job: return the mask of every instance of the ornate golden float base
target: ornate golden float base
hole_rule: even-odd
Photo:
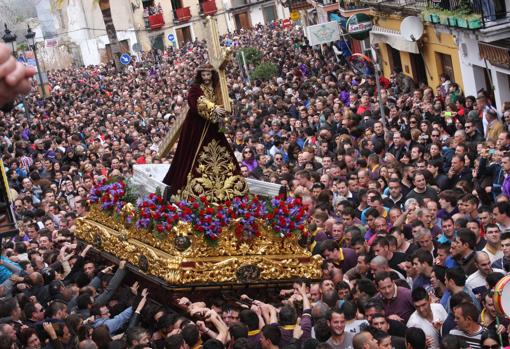
[[[262,230],[261,236],[247,241],[238,238],[233,229],[225,229],[213,245],[191,232],[189,226],[183,223],[178,225],[176,233],[159,239],[147,230],[128,227],[94,207],[88,216],[78,220],[76,233],[79,238],[93,245],[100,250],[129,262],[146,274],[157,277],[170,285],[181,286],[187,285],[240,284],[269,281],[314,280],[320,279],[321,273],[320,267],[322,259],[318,256],[312,256],[310,252],[298,244],[296,236],[284,239],[277,238],[274,233],[266,228]]]

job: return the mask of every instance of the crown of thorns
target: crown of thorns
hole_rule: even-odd
[[[208,64],[203,64],[199,66],[198,71],[211,71],[211,72],[215,70],[213,66],[212,65],[207,63]]]

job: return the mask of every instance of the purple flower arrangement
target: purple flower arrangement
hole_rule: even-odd
[[[96,203],[101,205],[101,209],[107,211],[119,213],[126,202],[127,202],[125,197],[127,192],[126,189],[126,183],[122,180],[111,182],[104,180],[91,189],[89,193],[89,199],[91,203]]]

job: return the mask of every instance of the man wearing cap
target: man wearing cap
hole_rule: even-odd
[[[170,168],[163,181],[169,186],[167,197],[176,195],[180,199],[188,199],[200,196],[208,196],[211,201],[231,199],[235,196],[244,195],[247,191],[247,185],[241,174],[238,162],[225,136],[220,130],[219,122],[227,115],[224,108],[217,104],[219,100],[219,75],[209,63],[198,68],[194,83],[188,92],[188,100],[189,110],[183,124],[179,142]]]

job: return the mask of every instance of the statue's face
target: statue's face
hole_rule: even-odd
[[[208,71],[202,71],[201,74],[202,79],[205,84],[207,84],[211,83],[212,77],[212,72]]]

